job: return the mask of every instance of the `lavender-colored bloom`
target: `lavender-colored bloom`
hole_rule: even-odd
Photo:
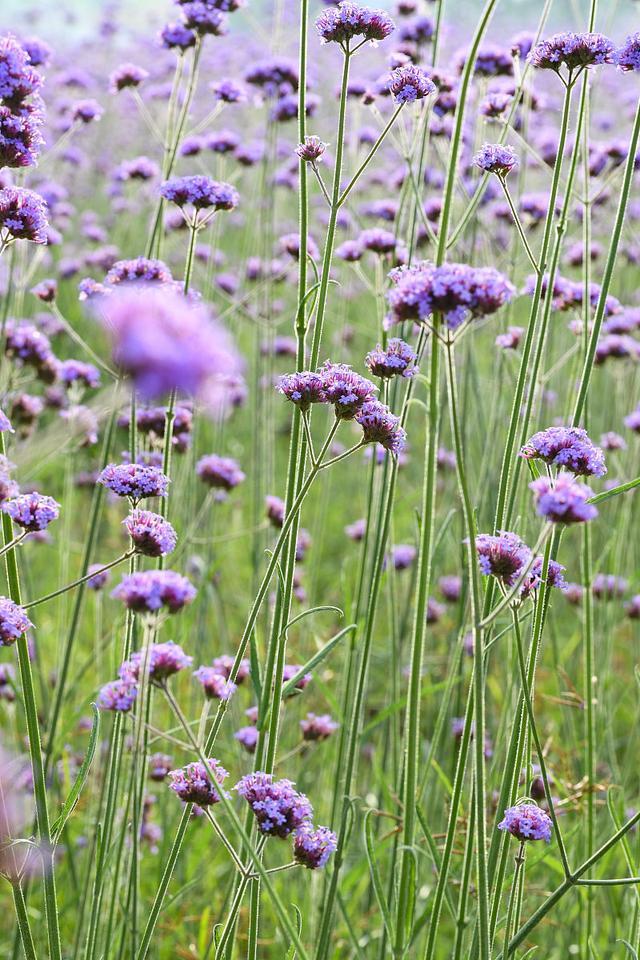
[[[43,116],[37,108],[20,108],[15,114],[8,106],[0,106],[0,167],[21,168],[36,165],[43,140],[41,132]]]
[[[33,626],[24,609],[20,606],[14,603],[11,599],[4,597],[0,597],[0,646],[10,646],[23,634]]]
[[[37,370],[47,368],[51,363],[53,356],[49,339],[36,327],[29,323],[16,323],[10,322],[7,326],[6,334],[5,349],[7,356],[17,359],[22,363],[34,366]]]
[[[440,267],[424,262],[411,267],[401,267],[390,274],[394,283],[387,297],[391,308],[388,323],[401,322],[409,319],[426,320],[436,313],[443,314],[449,328],[455,329],[468,318],[483,316],[493,313],[510,300],[515,291],[514,287],[503,275],[493,268],[477,268],[455,263],[444,264]]]
[[[84,99],[73,104],[71,111],[71,117],[74,122],[79,122],[86,125],[92,122],[100,120],[104,112],[102,106],[96,101],[92,99]]]
[[[15,432],[13,428],[9,419],[4,412],[0,410],[0,432],[9,432],[13,433]]]
[[[366,518],[360,518],[353,523],[345,527],[345,532],[350,539],[356,542],[359,542],[363,540],[366,532]]]
[[[159,468],[137,463],[128,463],[118,464],[110,463],[99,474],[97,481],[118,496],[130,498],[135,503],[144,498],[153,497],[163,497],[167,495],[167,488],[170,480]]]
[[[245,77],[246,82],[263,90],[267,97],[279,97],[298,90],[299,80],[298,67],[293,61],[280,57],[258,61],[246,72]]]
[[[109,78],[109,89],[111,93],[116,93],[127,88],[135,88],[148,78],[149,74],[146,70],[132,63],[123,63],[112,72]]]
[[[226,398],[225,382],[227,377],[240,373],[240,360],[227,334],[212,318],[204,305],[191,303],[177,292],[155,285],[134,285],[121,290],[99,302],[102,318],[112,337],[114,360],[123,371],[131,376],[138,392],[146,399],[161,397],[174,391],[199,397],[215,410]]]
[[[261,772],[255,772],[244,777],[236,784],[235,788],[241,796],[245,798],[256,817],[259,832],[267,836],[276,836],[284,839],[312,817],[313,813],[311,805],[306,797],[295,790],[292,782],[285,779],[274,781],[273,775]]]
[[[259,732],[255,726],[250,725],[239,728],[234,734],[234,737],[244,748],[249,754],[253,754],[256,748],[259,736]]]
[[[374,384],[352,370],[350,366],[345,364],[335,364],[327,361],[321,369],[322,386],[327,402],[333,404],[336,416],[341,419],[353,419],[362,408],[366,402],[374,398],[377,388]]]
[[[637,408],[624,418],[624,425],[628,428],[637,433],[640,433],[640,406]]]
[[[364,403],[360,410],[356,413],[355,418],[363,430],[363,439],[365,443],[373,442],[378,443],[385,449],[397,456],[404,448],[406,444],[406,433],[400,424],[400,419],[393,414],[386,405],[372,398]]]
[[[634,595],[626,605],[625,603],[625,611],[628,618],[633,620],[640,619],[640,595]]]
[[[509,51],[500,46],[487,44],[479,49],[476,55],[476,61],[474,65],[474,71],[477,76],[484,77],[511,76],[513,72],[513,64]],[[467,58],[467,51],[462,51],[458,54],[457,61],[458,72],[462,74]]]
[[[544,565],[544,558],[540,555],[534,562],[532,567],[521,588],[521,597],[524,599],[531,595],[532,592],[537,589],[543,581],[542,577],[542,573]],[[550,559],[548,564],[546,581],[549,587],[566,591],[569,585],[562,576],[566,568],[554,560]]]
[[[335,7],[331,7],[323,11],[316,20],[315,25],[323,43],[335,42],[343,46],[348,46],[351,40],[358,38],[362,41],[370,41],[374,43],[383,40],[393,32],[394,24],[390,17],[383,10],[372,10],[347,0],[344,0]]]
[[[204,763],[199,761],[193,762],[180,769],[170,771],[169,776],[171,780],[170,787],[184,803],[195,803],[202,807],[210,806],[220,801],[220,796],[217,788],[223,784],[224,780],[228,777],[228,773],[215,758],[210,758],[207,762],[215,781],[215,786]]]
[[[326,151],[327,145],[316,136],[306,136],[303,142],[299,144],[296,150],[297,155],[305,162],[316,163],[320,160]]]
[[[624,578],[618,577],[612,574],[605,574],[599,573],[593,578],[592,587],[592,594],[599,599],[608,600],[619,598],[625,595],[628,586],[627,582]]]
[[[410,568],[415,561],[417,554],[416,548],[410,544],[398,544],[392,548],[391,558],[394,569],[400,571]]]
[[[189,205],[198,210],[231,210],[239,203],[239,196],[235,188],[226,183],[222,183],[201,175],[174,177],[164,182],[160,188],[161,197],[181,207]]]
[[[234,657],[224,654],[213,659],[212,665],[216,672],[228,680],[232,672],[234,661]],[[248,659],[241,659],[234,681],[238,685],[242,684],[250,675],[250,663]]]
[[[197,39],[195,31],[188,29],[183,23],[170,23],[163,28],[160,34],[160,38],[162,45],[168,49],[173,49],[186,50],[195,45]]]
[[[303,411],[307,411],[312,403],[326,403],[327,399],[324,389],[324,382],[321,374],[310,371],[302,371],[284,375],[277,381],[277,389],[289,400]]]
[[[396,250],[397,240],[395,234],[390,231],[377,227],[366,229],[361,232],[357,239],[358,246],[363,250],[368,250],[383,255],[392,253]]]
[[[68,359],[59,363],[57,368],[59,380],[67,386],[73,383],[80,383],[89,388],[97,388],[100,384],[100,371],[92,364],[73,359]]]
[[[592,495],[591,490],[585,485],[577,481],[567,473],[560,473],[554,482],[550,478],[542,476],[530,483],[529,487],[533,491],[536,508],[538,514],[553,523],[570,524],[590,521],[598,515],[597,507],[587,502]]]
[[[227,21],[223,13],[204,0],[191,0],[191,2],[183,2],[180,6],[185,26],[200,36],[208,35],[217,36],[223,36],[227,31],[226,25]]]
[[[31,492],[6,501],[0,506],[1,510],[9,515],[14,523],[27,531],[32,532],[44,530],[47,526],[59,517],[60,504],[52,498],[35,492]]]
[[[294,841],[294,857],[295,861],[309,869],[314,870],[323,868],[331,855],[337,848],[337,837],[335,833],[326,827],[319,827],[315,828],[309,823],[305,823],[296,830]]]
[[[152,284],[171,284],[173,280],[170,270],[163,261],[156,259],[150,259],[142,256],[133,259],[116,261],[109,270],[105,278],[105,284],[116,285],[122,283],[129,283],[140,282]]]
[[[216,100],[223,102],[228,103],[237,103],[245,101],[247,98],[245,90],[242,86],[231,79],[225,79],[215,82],[210,86]]]
[[[438,580],[438,584],[440,591],[446,602],[453,603],[457,602],[460,598],[462,587],[462,578],[457,575],[447,575],[442,577]]]
[[[584,597],[584,589],[582,585],[577,583],[568,583],[566,588],[563,592],[565,597],[572,605],[577,606],[581,605]]]
[[[585,476],[603,476],[607,473],[602,450],[593,443],[584,429],[575,427],[552,426],[533,435],[522,448],[520,455],[527,460],[540,459],[548,464],[563,467],[576,475]]]
[[[439,622],[446,613],[446,608],[433,597],[429,597],[427,603],[427,607],[425,619],[427,624],[433,625]]]
[[[10,33],[0,37],[0,100],[15,109],[19,108],[23,102],[38,91],[42,84],[42,77],[33,67],[27,50]]]
[[[368,353],[365,359],[365,363],[372,375],[383,378],[389,378],[394,376],[413,377],[418,369],[415,365],[418,356],[407,343],[399,338],[390,338],[385,349],[378,343],[375,349]]]
[[[497,336],[495,340],[495,345],[503,349],[517,349],[524,334],[524,328],[516,326],[509,326],[506,332]]]
[[[164,606],[171,613],[175,613],[194,600],[197,591],[187,578],[173,571],[167,570],[148,570],[126,575],[112,593],[111,596],[122,601],[128,609],[138,612],[147,613],[156,612]]]
[[[283,682],[286,684],[298,674],[302,668],[300,665],[294,664],[286,664],[283,671]],[[312,680],[312,676],[309,672],[302,675],[295,685],[296,689],[301,691],[305,689]]]
[[[152,644],[148,650],[134,652],[128,660],[123,662],[119,669],[121,679],[129,679],[136,682],[140,681],[140,672],[146,667],[150,681],[161,682],[192,665],[193,658],[184,653],[183,647],[171,641]]]
[[[18,187],[11,187],[0,189],[0,242],[6,243],[16,240],[23,239],[40,244],[46,244],[48,226],[46,201],[34,191]]]
[[[328,738],[339,729],[339,725],[327,714],[321,716],[311,712],[306,714],[306,718],[300,721],[300,726],[304,741],[320,741]]]
[[[412,63],[408,63],[393,70],[390,75],[389,90],[394,100],[400,104],[422,99],[436,92],[436,85],[421,68]]]
[[[498,829],[508,832],[522,842],[530,840],[543,840],[548,843],[551,841],[552,822],[548,814],[534,804],[522,803],[506,809],[504,813],[504,818],[498,825]]]
[[[89,566],[87,572],[92,575],[86,582],[87,587],[92,590],[97,591],[101,590],[108,582],[110,575],[109,571],[103,569],[103,564],[95,563]]]
[[[563,64],[570,71],[596,65],[614,62],[614,45],[608,38],[598,33],[581,33],[566,32],[556,34],[546,40],[541,41],[532,48],[528,58],[534,67],[545,69],[551,69],[557,72]]]
[[[117,679],[104,685],[100,690],[97,697],[97,703],[100,709],[117,712],[126,712],[130,711],[137,697],[138,689],[136,683],[129,679]]]
[[[621,71],[627,72],[640,70],[640,31],[635,34],[628,36],[622,46],[615,52],[614,61]]]
[[[199,478],[206,484],[211,487],[228,491],[233,489],[245,480],[245,474],[234,459],[213,454],[209,454],[201,458],[196,465],[196,472]]]
[[[515,533],[503,531],[496,535],[482,534],[478,535],[475,542],[480,569],[484,575],[497,577],[507,588],[513,586],[524,569],[530,561],[532,556],[531,551]]]
[[[172,525],[160,515],[147,510],[134,509],[123,522],[128,532],[136,552],[149,557],[158,557],[165,556],[174,550],[177,542],[177,535]]]
[[[357,240],[347,240],[336,248],[335,254],[338,258],[348,262],[356,262],[361,259],[364,252],[360,244]]]
[[[236,684],[229,680],[215,669],[215,667],[201,666],[193,675],[201,684],[208,699],[216,699],[222,701],[228,701],[235,692],[237,688]]]
[[[277,528],[281,528],[284,522],[285,510],[285,504],[282,499],[274,495],[267,495],[265,498],[266,514],[271,523]]]
[[[149,776],[151,780],[159,782],[164,781],[170,771],[172,763],[172,758],[167,754],[157,753],[150,756],[149,761]]]
[[[512,147],[508,145],[485,143],[480,150],[473,156],[473,164],[485,172],[493,173],[502,178],[506,177],[519,162],[518,158]]]

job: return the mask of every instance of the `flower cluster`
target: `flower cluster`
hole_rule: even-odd
[[[584,429],[575,427],[553,426],[533,435],[521,449],[520,455],[527,460],[539,459],[548,464],[563,467],[576,475],[602,477],[606,472],[603,451],[592,442]]]
[[[384,40],[394,31],[394,24],[390,17],[383,10],[373,10],[348,0],[343,0],[338,5],[329,7],[320,14],[315,23],[318,32],[323,43],[335,42],[347,49],[352,40],[357,39],[362,43],[367,42],[375,43]]]
[[[149,570],[126,575],[112,593],[113,597],[122,601],[129,610],[142,613],[154,613],[165,607],[170,614],[177,612],[193,601],[196,595],[196,590],[187,578],[172,570]]]
[[[589,521],[598,515],[598,511],[594,505],[588,502],[592,495],[591,490],[585,485],[577,481],[567,473],[560,473],[555,480],[545,476],[541,476],[528,485],[533,492],[536,509],[538,514],[553,523],[558,523],[566,525]]]
[[[0,245],[16,240],[24,239],[39,244],[46,244],[48,227],[47,210],[47,205],[44,199],[38,194],[31,190],[19,187],[8,186],[0,190]]]
[[[528,803],[521,803],[506,809],[504,813],[504,818],[498,825],[498,829],[508,832],[521,842],[533,840],[543,840],[548,843],[551,841],[552,821],[547,813],[534,804]]]
[[[202,457],[196,464],[196,472],[198,476],[207,486],[226,491],[232,490],[245,480],[245,474],[234,459],[213,454],[209,454]]]
[[[53,521],[59,517],[60,504],[51,497],[42,495],[36,492],[32,492],[7,500],[1,505],[0,509],[9,515],[14,523],[30,533],[44,530]]]
[[[614,62],[615,47],[611,41],[600,33],[582,33],[566,32],[557,34],[536,44],[529,53],[529,60],[534,67],[542,69],[550,69],[558,72],[564,65],[570,73],[575,70],[595,65]]]
[[[285,779],[275,780],[271,774],[256,772],[242,778],[234,788],[246,801],[255,815],[259,831],[264,835],[286,838],[303,824],[311,819],[313,812],[311,805],[306,796],[297,792],[292,782]]]
[[[18,638],[33,626],[24,609],[7,597],[0,597],[0,646],[8,646],[13,645]]]
[[[110,491],[121,497],[128,497],[132,502],[137,503],[142,499],[152,497],[166,497],[169,478],[159,468],[143,464],[131,463],[116,464],[112,463],[106,466],[98,476],[97,481]]]
[[[378,343],[375,349],[369,352],[365,359],[365,363],[372,375],[385,379],[397,376],[410,378],[419,371],[416,365],[417,355],[406,342],[399,338],[389,338],[385,349]]]
[[[119,671],[120,679],[139,682],[141,670],[147,672],[150,680],[160,683],[191,665],[193,658],[185,654],[181,646],[171,641],[151,644],[147,649],[134,652],[129,659],[121,664]]]
[[[220,802],[219,788],[228,776],[228,773],[215,758],[209,758],[206,765],[199,761],[189,763],[185,767],[170,771],[168,775],[171,781],[169,786],[184,803],[195,803],[202,808]],[[213,774],[214,781],[209,773]]]
[[[506,177],[518,164],[519,160],[513,148],[507,145],[486,143],[482,147],[473,157],[473,161],[474,165],[486,172],[494,174],[502,178]]]
[[[399,104],[411,102],[422,99],[436,92],[436,85],[421,68],[410,62],[391,71],[389,86],[389,90],[394,100]]]
[[[532,559],[532,552],[515,533],[504,531],[495,535],[481,534],[476,537],[475,543],[480,569],[484,575],[496,577],[504,586],[509,587],[513,586]]]
[[[151,557],[158,557],[165,556],[174,550],[177,542],[176,532],[171,524],[161,516],[150,511],[134,509],[123,522],[131,539],[132,545],[138,553]]]
[[[42,78],[35,69],[27,50],[12,35],[0,36],[0,167],[20,168],[35,165],[43,142],[41,129],[44,119],[41,100],[37,92],[42,84]]]

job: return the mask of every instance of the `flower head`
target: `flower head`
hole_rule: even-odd
[[[336,416],[341,419],[353,419],[362,408],[366,402],[373,399],[378,388],[374,384],[357,373],[347,364],[335,364],[327,361],[321,369],[322,388],[327,402],[333,404]]]
[[[307,411],[312,403],[326,403],[327,399],[324,389],[324,383],[322,374],[310,371],[300,371],[281,376],[277,383],[277,389],[289,400],[303,411]]]
[[[157,753],[150,756],[149,761],[149,776],[151,780],[160,782],[164,780],[170,771],[172,763],[171,756],[161,753]]]
[[[233,489],[245,480],[245,474],[234,459],[213,454],[209,454],[201,458],[196,465],[196,472],[199,478],[207,485],[214,488],[228,491]]]
[[[528,485],[533,492],[537,513],[554,523],[569,524],[589,521],[599,515],[596,507],[588,502],[592,494],[590,489],[585,485],[577,481],[567,473],[560,473],[554,481],[545,476],[541,476]]]
[[[474,165],[486,172],[492,173],[504,178],[508,174],[518,165],[519,160],[512,147],[501,144],[491,144],[487,143],[482,146],[479,152],[474,155],[473,160]]]
[[[171,570],[148,570],[126,575],[112,593],[113,597],[122,601],[128,609],[143,613],[153,613],[166,606],[169,613],[175,613],[194,600],[197,591],[187,578]]]
[[[520,455],[527,460],[539,459],[548,464],[563,467],[576,475],[589,476],[603,476],[607,473],[602,450],[593,443],[585,430],[577,427],[552,426],[533,435],[522,448]]]
[[[23,634],[33,626],[24,609],[7,597],[0,597],[0,646],[10,646]]]
[[[9,186],[0,190],[0,241],[5,242],[22,239],[41,244],[46,244],[48,226],[46,201],[38,194],[25,188]]]
[[[396,103],[407,103],[422,99],[436,92],[436,85],[421,68],[412,63],[408,63],[394,69],[390,76],[389,90]]]
[[[400,424],[400,419],[392,413],[386,405],[375,399],[366,401],[354,418],[363,429],[363,439],[365,443],[371,442],[378,443],[385,449],[397,456],[406,446],[406,433]]]
[[[418,369],[415,365],[418,356],[407,343],[399,338],[390,338],[385,349],[377,343],[375,350],[368,353],[365,359],[365,363],[372,375],[382,378],[389,378],[394,376],[413,377]]]
[[[359,5],[349,0],[344,0],[336,6],[330,7],[323,11],[317,19],[315,25],[323,43],[335,42],[343,46],[348,44],[356,38],[363,42],[369,41],[375,43],[388,37],[394,31],[394,24],[390,17],[383,10],[373,10]]]
[[[333,721],[329,714],[321,715],[317,715],[311,712],[306,714],[306,718],[300,721],[300,726],[304,741],[317,741],[324,740],[328,738],[339,729],[339,724]]]
[[[163,198],[181,207],[190,206],[197,210],[231,210],[239,203],[239,196],[235,188],[225,183],[221,183],[202,175],[174,177],[164,182],[160,188],[160,192]]]
[[[222,767],[216,759],[208,759],[208,765],[215,780],[215,786],[205,765],[201,761],[192,762],[181,768],[169,772],[170,782],[170,787],[184,803],[195,803],[202,807],[210,806],[221,801],[218,789],[228,776],[228,772]]]
[[[480,569],[484,575],[497,577],[507,588],[513,586],[523,570],[531,560],[532,555],[531,551],[515,533],[504,531],[496,535],[482,534],[477,536],[475,542]]]
[[[111,93],[117,93],[124,89],[137,87],[149,76],[148,71],[132,63],[123,63],[112,72],[109,79],[109,89]]]
[[[130,463],[116,464],[112,463],[107,465],[98,476],[97,482],[119,496],[128,497],[135,502],[148,497],[166,497],[169,478],[158,468],[144,464]]]
[[[137,682],[140,678],[140,671],[146,668],[150,679],[155,682],[160,682],[191,666],[193,658],[185,653],[181,646],[171,641],[152,644],[147,650],[137,651],[132,654],[130,658],[121,665],[119,672],[122,679],[129,679]]]
[[[319,827],[315,828],[309,823],[305,823],[295,832],[294,845],[294,858],[296,862],[312,870],[323,868],[331,855],[337,848],[337,837],[335,833],[326,827]]]
[[[42,84],[42,77],[34,68],[27,50],[11,34],[6,34],[0,38],[0,100],[15,109],[19,108],[26,100],[38,91]]]
[[[274,780],[271,774],[256,772],[242,778],[235,787],[241,797],[245,798],[256,817],[259,831],[264,835],[285,838],[311,818],[313,813],[311,805],[306,797],[295,790],[292,782],[286,779]]]
[[[125,679],[119,678],[102,686],[97,697],[97,703],[100,709],[117,712],[128,712],[132,707],[136,699],[138,691],[138,687],[136,683],[130,679]]]
[[[537,589],[543,581],[542,576],[544,565],[544,558],[540,555],[534,562],[529,573],[524,582],[521,589],[521,596],[523,599],[531,595],[532,592]],[[546,582],[549,587],[558,589],[565,591],[569,586],[565,580],[563,574],[566,568],[553,559],[549,559],[547,570]]]
[[[627,72],[640,70],[640,31],[627,37],[623,45],[615,52],[614,61],[621,71]]]
[[[613,43],[601,33],[582,33],[566,32],[556,34],[546,40],[541,41],[532,48],[529,54],[529,59],[533,66],[542,69],[551,69],[557,72],[563,64],[569,71],[595,65],[613,62],[615,49]]]
[[[176,532],[171,524],[161,516],[150,511],[134,509],[123,522],[128,532],[134,547],[137,552],[150,557],[160,557],[172,552],[175,548],[177,540]]]
[[[535,840],[543,840],[549,844],[551,838],[552,822],[547,814],[535,804],[523,803],[507,808],[504,813],[504,818],[498,825],[498,829],[508,832],[520,841]]]
[[[26,494],[21,495],[6,501],[2,504],[0,509],[11,517],[15,524],[30,532],[42,531],[59,516],[60,504],[51,497],[42,495],[36,492]]]
[[[212,666],[201,666],[195,671],[193,675],[201,684],[208,699],[216,699],[222,701],[228,701],[235,692],[237,688],[236,684],[231,681]]]
[[[304,162],[315,163],[319,161],[326,151],[327,145],[316,136],[306,136],[296,149],[296,153]]]
[[[110,575],[109,570],[103,569],[103,564],[95,563],[90,565],[87,572],[92,575],[86,582],[87,587],[92,590],[97,591],[101,590],[107,583]]]

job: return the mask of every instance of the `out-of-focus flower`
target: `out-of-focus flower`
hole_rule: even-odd
[[[585,485],[577,481],[567,473],[560,473],[553,482],[549,477],[542,476],[530,483],[529,487],[533,492],[537,513],[553,523],[570,524],[590,521],[598,515],[596,507],[588,502],[592,494],[590,489]]]

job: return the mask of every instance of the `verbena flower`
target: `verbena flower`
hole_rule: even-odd
[[[48,227],[47,212],[47,205],[43,198],[33,191],[24,188],[11,186],[0,189],[0,242],[7,243],[16,240],[24,239],[39,244],[46,244]]]
[[[111,285],[139,282],[153,284],[171,284],[173,279],[170,269],[162,260],[140,256],[132,259],[122,260],[117,260],[108,271],[105,278],[105,283]]]
[[[552,822],[547,813],[534,804],[523,803],[507,808],[504,813],[504,819],[498,824],[498,828],[509,833],[521,841],[545,840],[548,844],[551,840]]]
[[[222,655],[213,659],[212,665],[216,672],[226,679],[230,678],[232,672],[234,661],[234,657],[227,655]],[[234,680],[238,685],[243,683],[250,675],[250,663],[248,659],[242,659],[238,667]]]
[[[385,349],[378,343],[375,349],[368,353],[365,359],[365,363],[372,375],[382,378],[389,378],[395,376],[412,377],[419,371],[416,365],[417,355],[406,342],[399,338],[390,338]]]
[[[392,548],[391,558],[394,569],[401,571],[410,568],[415,561],[417,554],[416,548],[410,544],[398,544]]]
[[[7,597],[0,597],[0,646],[10,646],[23,634],[33,626],[24,609]]]
[[[163,497],[167,495],[167,490],[170,479],[159,468],[137,463],[127,463],[119,464],[111,463],[106,466],[98,476],[97,481],[112,492],[122,497],[127,497],[136,503],[142,499],[150,497]]]
[[[340,419],[353,419],[367,401],[373,399],[378,388],[374,384],[357,373],[349,365],[332,363],[327,361],[321,369],[322,388],[327,402],[333,404],[336,416]]]
[[[332,719],[329,714],[320,715],[310,712],[300,722],[300,727],[302,732],[303,740],[308,741],[320,741],[328,738],[339,729],[339,724]]]
[[[13,433],[14,431],[10,421],[6,414],[0,410],[0,432],[9,432]]]
[[[627,580],[612,574],[608,574],[598,573],[593,579],[591,588],[593,595],[599,599],[606,600],[610,600],[620,598],[626,593],[628,586]]]
[[[438,267],[426,261],[414,266],[398,268],[390,274],[393,284],[388,294],[390,312],[387,320],[388,324],[410,320],[427,320],[437,313],[442,314],[449,328],[456,329],[467,319],[488,315],[496,311],[513,297],[516,289],[502,274],[493,268],[479,268],[457,263],[444,264]]]
[[[506,332],[497,336],[495,340],[495,345],[503,349],[517,349],[525,332],[524,328],[516,326],[509,326]]]
[[[277,389],[289,400],[303,411],[307,411],[312,403],[323,403],[327,402],[322,374],[310,371],[302,371],[283,375],[277,380]]]
[[[249,754],[255,753],[256,748],[259,737],[259,732],[255,726],[250,725],[239,728],[234,734],[234,737],[244,748]]]
[[[544,565],[544,558],[539,555],[534,562],[529,573],[524,582],[521,589],[521,596],[524,600],[535,590],[542,584],[542,573]],[[565,569],[566,568],[553,559],[549,559],[548,564],[546,581],[549,587],[559,589],[564,591],[569,587],[563,576]]]
[[[60,504],[51,497],[32,492],[27,494],[21,495],[6,501],[0,507],[3,512],[7,513],[15,524],[30,532],[40,531],[44,529],[59,516]]]
[[[592,495],[591,490],[585,485],[577,481],[567,473],[560,473],[554,481],[545,476],[541,476],[528,485],[533,492],[537,513],[554,523],[569,524],[589,521],[597,516],[598,512],[595,506],[587,502]]]
[[[171,641],[150,644],[149,650],[143,650],[134,652],[129,659],[121,664],[119,672],[121,678],[132,680],[136,682],[140,680],[140,671],[146,666],[149,678],[153,681],[160,682],[191,666],[193,658],[185,653],[181,646]]]
[[[100,371],[92,364],[73,359],[60,361],[57,367],[58,377],[61,382],[67,386],[69,386],[74,383],[79,383],[86,387],[94,389],[100,386]]]
[[[392,413],[386,405],[372,398],[364,403],[360,410],[356,413],[355,418],[363,430],[363,439],[365,443],[373,442],[378,443],[385,449],[397,456],[404,448],[406,444],[406,433],[400,424],[400,419]]]
[[[12,35],[6,34],[0,37],[0,100],[16,109],[27,99],[37,93],[42,84],[42,77],[34,68],[27,51]]]
[[[161,195],[167,200],[181,207],[190,206],[197,210],[231,210],[239,203],[239,196],[237,190],[229,184],[218,182],[208,177],[200,175],[178,176],[165,181],[160,188]]]
[[[196,45],[197,38],[196,33],[188,28],[182,23],[171,23],[162,28],[160,35],[161,44],[168,49],[176,49],[184,51]]]
[[[131,63],[123,63],[110,74],[109,81],[109,89],[111,93],[116,93],[128,88],[136,88],[148,78],[149,74],[145,69]]]
[[[298,145],[296,149],[297,154],[304,162],[316,163],[320,160],[326,151],[327,145],[316,136],[306,136],[303,142]]]
[[[128,532],[134,547],[137,552],[150,557],[158,557],[165,556],[174,550],[177,542],[177,536],[175,530],[171,524],[161,516],[150,511],[135,509],[130,514],[123,522]]]
[[[171,781],[169,786],[184,803],[195,803],[202,807],[210,806],[221,801],[219,790],[224,781],[228,777],[228,773],[215,758],[209,758],[208,765],[215,780],[215,785],[208,771],[204,764],[199,761],[193,762],[180,769],[170,771],[169,776]]]
[[[149,762],[148,766],[150,779],[159,782],[164,781],[171,769],[172,763],[172,758],[168,755],[161,753],[155,753],[149,757]]]
[[[320,827],[314,828],[311,824],[305,823],[296,831],[294,841],[294,858],[296,862],[312,870],[323,868],[337,848],[337,837],[335,833],[326,827]]]
[[[622,46],[615,52],[613,60],[622,72],[627,72],[640,70],[640,31],[635,34],[628,36]]]
[[[170,613],[175,613],[194,600],[197,591],[187,578],[173,571],[167,570],[151,570],[125,575],[120,583],[112,592],[111,596],[122,601],[127,608],[137,612],[152,613],[166,607]]]
[[[587,476],[591,475],[600,477],[605,475],[607,471],[602,450],[593,443],[584,429],[575,427],[553,426],[533,435],[521,449],[520,455],[527,460],[539,459],[548,464],[563,467],[576,475]]]
[[[359,5],[348,0],[344,0],[335,7],[330,7],[323,11],[316,20],[315,25],[323,43],[335,42],[343,46],[349,45],[352,40],[357,39],[362,42],[369,41],[375,43],[383,40],[393,32],[394,24],[390,17],[383,10],[373,10]]]
[[[199,478],[206,484],[211,487],[228,491],[235,488],[247,478],[234,459],[213,454],[209,454],[202,457],[196,464],[196,472]]]
[[[410,63],[401,66],[393,70],[390,75],[389,90],[394,100],[398,103],[413,102],[424,98],[436,92],[436,85],[422,69],[414,64]]]
[[[0,167],[7,167],[17,169],[36,165],[43,142],[41,131],[44,117],[38,108],[19,108],[18,112],[13,112],[9,107],[0,105]]]
[[[513,148],[507,145],[485,143],[480,150],[473,156],[473,164],[486,172],[492,173],[502,178],[506,177],[518,164],[519,160]]]
[[[208,699],[216,699],[222,701],[228,701],[235,692],[237,688],[236,684],[229,680],[212,666],[201,666],[193,675],[201,684]]]
[[[243,777],[234,787],[246,801],[255,815],[259,832],[267,836],[287,837],[312,817],[313,811],[310,803],[306,797],[295,790],[292,782],[286,779],[274,780],[271,774],[256,772]]]
[[[138,692],[137,684],[133,680],[120,678],[110,682],[101,687],[97,697],[97,703],[100,709],[117,712],[126,712],[130,711],[136,699]]]
[[[485,576],[494,576],[507,587],[513,586],[532,558],[532,552],[514,532],[502,531],[496,535],[480,534],[476,537],[475,543],[480,569]]]
[[[601,33],[582,33],[566,32],[556,34],[546,40],[541,41],[532,48],[529,54],[529,60],[534,67],[545,69],[551,69],[557,72],[563,64],[569,71],[600,64],[612,63],[614,59],[615,48],[613,43]]]
[[[286,664],[283,673],[283,681],[285,684],[296,676],[302,668],[300,665],[294,664]],[[305,689],[312,680],[312,676],[310,673],[306,673],[299,679],[295,685],[296,689],[301,691]]]
[[[438,585],[441,593],[446,602],[450,603],[454,603],[458,601],[460,597],[462,589],[462,578],[457,575],[447,575],[439,578]]]

